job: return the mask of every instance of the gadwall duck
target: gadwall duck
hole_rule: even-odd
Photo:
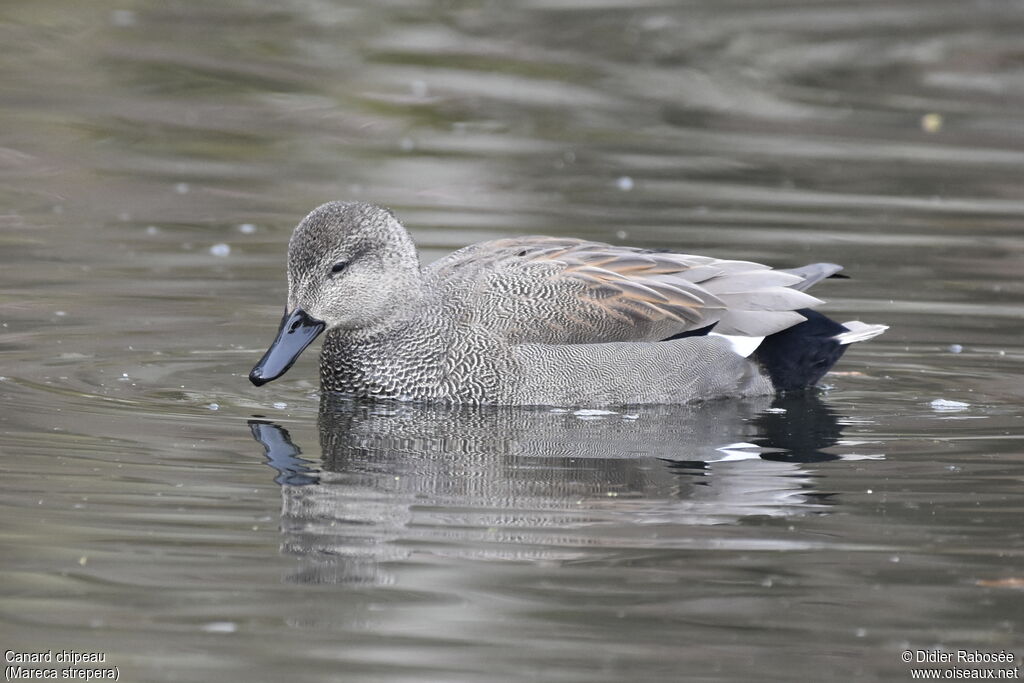
[[[296,227],[288,246],[288,303],[276,339],[248,377],[258,386],[280,377],[316,337],[326,330],[320,358],[321,389],[362,397],[478,404],[582,406],[677,403],[724,397],[761,395],[813,386],[838,359],[848,344],[877,336],[887,327],[854,321],[840,324],[808,309],[822,302],[803,291],[841,269],[832,263],[779,271],[756,263],[616,246],[570,238],[519,237],[472,244],[422,268],[411,236],[390,211],[364,203],[330,202],[314,210]]]

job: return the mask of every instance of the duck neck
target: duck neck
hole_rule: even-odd
[[[400,337],[406,329],[412,325],[407,315],[395,315],[371,325],[353,329],[337,329],[331,331],[331,335],[340,343],[348,347],[374,346],[385,342],[391,338]]]
[[[366,397],[396,398],[410,394],[411,390],[403,379],[409,379],[410,369],[422,362],[422,357],[408,352],[410,346],[416,348],[415,342],[409,343],[417,336],[417,325],[410,317],[395,317],[381,324],[356,330],[333,329],[326,335],[321,352],[320,366],[321,386],[322,390]]]

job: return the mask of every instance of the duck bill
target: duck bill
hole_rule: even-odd
[[[302,309],[296,308],[293,312],[284,314],[277,336],[259,362],[254,366],[249,375],[250,380],[255,386],[260,386],[278,378],[290,368],[305,348],[318,336],[322,333],[326,326],[324,322],[312,318]]]

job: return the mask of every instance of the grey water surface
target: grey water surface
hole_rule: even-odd
[[[1011,0],[804,0],[793,2],[624,0],[191,2],[35,0],[0,4],[0,651],[101,651],[125,681],[398,681],[911,680],[904,650],[1013,652],[1018,668],[1024,655],[1024,464],[1024,3]],[[886,335],[851,349],[816,396],[604,411],[469,409],[358,403],[318,396],[314,352],[278,381],[255,389],[245,376],[273,335],[285,300],[284,254],[291,227],[316,204],[335,198],[388,205],[409,226],[427,261],[477,240],[538,232],[789,265],[842,262],[851,278],[818,285],[829,316],[891,324]]]

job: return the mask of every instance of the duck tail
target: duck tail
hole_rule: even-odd
[[[803,281],[790,286],[799,291],[805,291],[815,284],[827,278],[839,278],[848,279],[848,276],[844,275],[839,272],[844,268],[838,264],[828,263],[815,263],[804,266],[790,269],[783,269],[782,272],[794,275],[803,278]]]
[[[853,321],[841,324],[811,309],[802,309],[797,312],[805,317],[806,321],[766,337],[751,356],[769,376],[777,392],[801,390],[815,385],[835,364],[842,356],[849,344],[873,338],[889,328],[884,325],[876,325]]]
[[[868,324],[855,320],[842,323],[842,325],[847,331],[836,335],[835,339],[842,345],[846,345],[857,342],[869,340],[881,334],[888,329],[888,325],[876,324]]]

